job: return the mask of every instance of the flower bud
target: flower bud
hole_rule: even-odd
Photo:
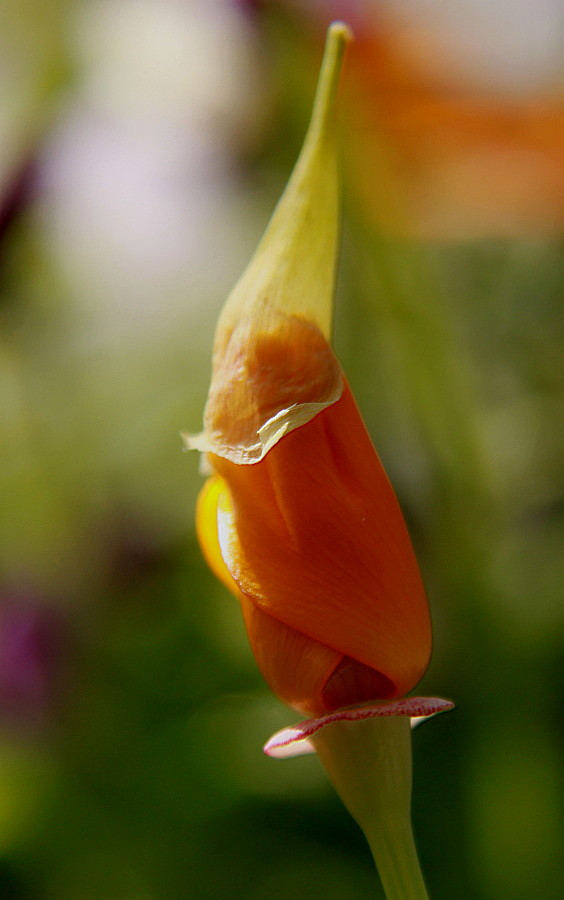
[[[201,436],[189,439],[189,445],[206,452],[213,474],[201,493],[197,516],[198,535],[209,565],[240,600],[252,650],[264,677],[280,698],[299,710],[316,715],[361,702],[402,696],[415,686],[428,664],[431,645],[429,613],[420,575],[397,499],[382,467],[330,342],[338,227],[338,178],[332,109],[341,59],[349,34],[344,24],[331,25],[310,127],[298,163],[256,254],[226,303],[216,330],[212,379]]]

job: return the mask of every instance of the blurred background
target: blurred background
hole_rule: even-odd
[[[340,16],[357,32],[345,67],[341,106],[344,218],[335,343],[407,517],[429,593],[435,630],[435,656],[419,692],[453,698],[458,708],[415,732],[414,822],[424,870],[433,900],[559,900],[564,894],[563,686],[564,610],[559,552],[564,534],[562,395],[564,168],[563,6],[555,0],[348,0],[3,0],[0,11],[0,705],[0,900],[281,900],[295,894],[338,900],[382,896],[364,839],[330,788],[315,758],[270,761],[260,749],[272,732],[298,719],[263,687],[247,646],[236,603],[206,570],[194,538],[192,509],[201,483],[196,455],[183,455],[180,430],[198,431],[210,373],[210,350],[216,314],[255,246],[292,166],[307,124],[327,23]]]

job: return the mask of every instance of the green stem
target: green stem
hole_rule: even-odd
[[[350,722],[342,721],[325,726],[312,738],[319,757],[343,802],[365,833],[383,884],[388,900],[429,900],[419,864],[411,826],[411,800],[412,772],[410,719],[405,716],[391,716]]]
[[[364,832],[371,849],[388,900],[428,900],[428,895],[423,878],[414,841],[411,825],[402,829],[375,829],[373,833]]]

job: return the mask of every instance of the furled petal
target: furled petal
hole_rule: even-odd
[[[211,464],[226,482],[216,501],[217,529],[221,560],[237,590],[265,614],[321,645],[373,671],[372,694],[348,697],[349,704],[374,697],[387,698],[407,693],[419,681],[427,665],[431,648],[430,622],[424,590],[399,505],[367,433],[347,385],[341,398],[305,425],[289,433],[255,466],[240,466],[212,455]],[[260,644],[264,637],[259,617],[246,613],[251,645]],[[322,712],[348,702],[339,694],[340,704],[330,702],[331,683],[328,675],[323,704],[307,711]],[[287,700],[282,680],[291,669],[277,653],[278,678],[277,693]]]
[[[284,624],[266,612],[239,589],[222,556],[218,526],[225,523],[223,515],[230,507],[231,500],[226,482],[218,475],[207,480],[198,500],[197,521],[198,536],[208,563],[216,575],[239,598],[250,643],[258,666],[274,693],[295,709],[311,715],[319,715],[343,706],[393,694],[394,686],[388,679],[376,670],[364,665]]]
[[[222,557],[218,532],[218,507],[224,508],[230,502],[227,485],[221,477],[215,476],[207,480],[199,496],[196,522],[199,539],[209,565],[213,572],[240,600],[247,630],[254,656],[263,676],[274,692],[292,706],[305,713],[323,712],[325,708],[322,697],[326,683],[343,658],[342,654],[311,639],[271,617],[240,591]]]

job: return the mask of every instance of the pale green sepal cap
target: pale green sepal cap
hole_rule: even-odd
[[[259,462],[287,433],[303,425],[341,397],[344,382],[340,368],[329,342],[332,322],[339,223],[339,187],[336,130],[333,114],[343,54],[352,34],[346,25],[337,21],[330,26],[309,128],[293,173],[252,260],[228,298],[220,316],[215,335],[212,378],[204,418],[204,433],[185,437],[188,448],[221,456],[239,465]]]
[[[335,273],[339,227],[339,186],[336,132],[333,112],[344,51],[353,34],[343,22],[333,22],[329,28],[310,122],[301,152],[285,190],[276,207],[266,231],[250,263],[227,300],[218,323],[217,338],[221,342],[223,330],[232,330],[242,314],[249,315],[251,305],[259,315],[261,307],[300,316],[316,324],[328,340],[331,335]]]

